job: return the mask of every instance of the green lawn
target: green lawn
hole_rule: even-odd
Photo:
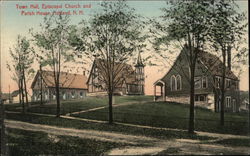
[[[23,121],[23,122],[27,122],[35,124],[53,125],[54,126],[70,128],[81,129],[87,129],[105,131],[112,132],[116,132],[125,134],[140,135],[145,136],[154,137],[162,139],[171,139],[175,138],[182,139],[182,138],[187,139],[195,139],[202,140],[207,141],[205,140],[215,139],[212,137],[201,136],[195,135],[191,135],[186,132],[177,131],[171,130],[166,131],[166,130],[159,129],[141,128],[122,125],[117,124],[99,123],[88,122],[79,120],[68,119],[62,118],[50,117],[35,115],[28,114],[12,113],[6,113],[6,117],[7,119]]]
[[[183,129],[187,129],[188,127],[189,107],[190,106],[176,103],[162,102],[148,102],[146,103],[138,104],[116,107],[113,108],[114,116],[114,121],[118,122],[131,123],[136,124],[153,126],[162,127]],[[195,129],[200,131],[215,132],[220,133],[243,134],[248,134],[248,116],[245,114],[225,113],[225,126],[221,127],[219,124],[220,118],[220,114],[212,112],[212,111],[200,108],[195,108]],[[106,108],[104,109],[98,110],[91,112],[84,113],[78,114],[74,114],[73,116],[84,118],[94,119],[108,121],[108,109]]]
[[[98,107],[107,106],[108,106],[108,98],[106,97],[88,97],[84,99],[83,99],[80,101],[73,100],[71,101],[62,101],[61,106],[61,114],[66,114],[71,112],[75,112],[79,111],[86,110]],[[52,104],[46,104],[42,106],[41,106],[38,104],[29,108],[28,111],[29,112],[35,113],[50,114],[56,114],[56,106],[55,102],[50,103]],[[114,99],[114,104],[122,104],[127,102],[142,101],[152,101],[153,97],[151,96],[115,96]],[[11,104],[5,106],[7,111],[16,111],[21,112],[22,110],[22,108],[20,104]]]
[[[40,132],[36,132],[14,129],[7,129],[8,134],[7,135],[7,140],[8,142],[7,147],[9,152],[8,155],[18,156],[43,155],[100,155],[114,148],[123,147],[127,145],[125,144],[113,143],[109,142],[97,141],[89,139],[82,139],[77,137],[63,136],[48,135],[47,133]]]
[[[188,128],[189,105],[185,105],[176,103],[164,102],[152,102],[153,96],[116,96],[114,102],[115,105],[133,102],[134,104],[116,107],[113,108],[114,116],[114,121],[119,122],[136,124],[160,127],[171,128],[175,128],[187,130]],[[225,113],[225,126],[223,127],[219,125],[220,118],[220,114],[212,112],[212,111],[200,108],[195,108],[195,130],[203,131],[220,133],[239,134],[243,135],[248,134],[248,114],[229,113]],[[61,108],[61,114],[85,110],[98,107],[104,106],[108,106],[108,101],[107,97],[89,97],[81,101],[63,101]],[[94,119],[106,121],[108,120],[108,108],[98,110],[79,114],[75,114],[72,116],[83,118]],[[56,104],[50,104],[50,105],[30,107],[29,112],[52,114],[56,113]],[[16,111],[19,106],[15,105],[6,106],[7,110],[12,110]],[[140,102],[144,101],[144,103]]]

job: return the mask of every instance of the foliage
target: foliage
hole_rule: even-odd
[[[205,43],[206,43],[210,28],[212,16],[212,1],[203,0],[191,1],[181,1],[170,1],[166,2],[168,7],[162,9],[163,13],[161,17],[163,23],[152,21],[154,27],[150,30],[153,37],[153,42],[154,48],[159,55],[165,59],[167,59],[170,57],[166,57],[169,53],[162,50],[164,46],[168,46],[173,43],[177,42],[179,47],[181,47],[185,56],[186,61],[187,59],[189,69],[189,73],[185,77],[189,81],[190,87],[190,109],[189,130],[190,134],[194,132],[194,80],[196,65],[198,57],[198,53],[205,48]],[[177,71],[183,71],[183,65],[175,63],[175,66],[178,68]],[[171,56],[171,50],[170,53]]]
[[[130,60],[130,58],[140,51],[145,47],[144,42],[146,38],[142,33],[144,27],[143,23],[140,19],[140,16],[136,14],[134,9],[130,8],[124,1],[119,1],[115,2],[105,2],[101,3],[101,9],[96,12],[91,19],[87,22],[83,21],[80,23],[81,27],[79,32],[80,36],[74,35],[71,36],[72,41],[71,42],[72,46],[75,46],[75,49],[82,53],[85,57],[96,61],[96,64],[98,64],[99,79],[101,83],[106,85],[102,87],[107,91],[109,95],[110,115],[110,121],[112,124],[112,96],[116,87],[122,83],[121,75],[125,76],[130,74],[128,66],[126,63]]]
[[[20,99],[20,103],[23,103],[23,112],[25,112],[24,99],[25,96],[26,98],[26,104],[28,107],[28,100],[27,83],[33,76],[34,74],[34,70],[32,67],[32,65],[34,61],[34,50],[30,45],[30,41],[25,38],[27,37],[23,37],[19,35],[18,35],[16,44],[13,48],[13,49],[10,48],[11,63],[7,63],[7,69],[13,73],[12,78],[17,84],[19,89]]]
[[[41,30],[41,32],[37,32],[35,33],[31,30],[32,35],[34,39],[34,41],[38,48],[40,49],[41,53],[37,52],[36,51],[36,55],[39,59],[40,63],[40,65],[44,66],[48,66],[52,68],[53,74],[57,103],[57,115],[59,118],[60,114],[60,89],[59,85],[60,79],[60,74],[63,69],[67,67],[67,62],[73,62],[75,56],[70,45],[69,41],[71,32],[73,31],[74,26],[69,25],[69,16],[58,15],[52,15],[50,16],[46,16],[45,15],[43,24],[40,24]]]
[[[240,50],[240,46],[242,46],[241,41],[243,36],[246,31],[247,24],[244,22],[246,19],[245,13],[238,13],[236,9],[238,6],[231,0],[230,1],[220,0],[220,1],[214,1],[213,19],[210,32],[209,31],[209,36],[208,40],[210,41],[212,47],[222,56],[222,60],[223,66],[220,72],[222,73],[222,82],[220,85],[220,92],[216,94],[218,94],[221,100],[221,125],[225,124],[224,123],[224,106],[225,92],[226,92],[225,88],[226,66],[231,70],[232,52],[231,52],[234,48],[237,50],[236,59],[242,61],[242,65],[246,63],[247,55],[247,51],[245,47]]]

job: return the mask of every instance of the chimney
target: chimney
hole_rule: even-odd
[[[85,73],[85,71],[83,71],[83,75],[86,76]]]

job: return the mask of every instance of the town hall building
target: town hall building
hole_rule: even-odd
[[[60,75],[59,85],[60,89],[60,99],[63,100],[67,100],[82,99],[86,97],[87,91],[87,84],[86,86],[87,77],[83,74],[74,74],[66,72],[61,72]],[[36,75],[32,83],[31,88],[33,93],[32,96],[32,101],[40,101],[42,96],[42,101],[51,101],[56,100],[56,93],[54,79],[54,73],[51,71],[39,70]]]

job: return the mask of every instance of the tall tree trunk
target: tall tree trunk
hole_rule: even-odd
[[[56,117],[60,117],[60,93],[59,84],[59,80],[56,84],[56,96],[57,108],[57,112]]]
[[[112,124],[113,122],[113,112],[112,108],[113,100],[112,102],[113,94],[114,93],[110,92],[108,93],[109,99],[109,123]]]
[[[194,134],[194,78],[195,66],[193,65],[191,65],[190,76],[191,80],[190,78],[190,110],[189,123],[189,127],[188,132],[192,134],[193,132]]]
[[[232,49],[230,45],[227,47],[227,57],[228,55],[227,60],[227,66],[229,69],[230,71],[231,69],[231,49]]]
[[[19,104],[22,105],[22,101],[21,92],[21,79],[18,80],[19,96]]]
[[[24,90],[23,77],[22,77],[20,81],[22,82],[20,82],[21,84],[21,100],[23,111],[23,113],[26,113],[26,107],[24,101]]]
[[[43,83],[42,85],[43,81],[42,74],[42,67],[40,64],[40,95],[41,93],[40,98],[40,105],[43,105],[43,91],[42,87]]]
[[[23,68],[23,77],[24,89],[25,93],[26,103],[27,109],[29,106],[28,95],[26,83],[26,78],[25,73]]]
[[[224,126],[224,111],[225,95],[225,78],[226,62],[226,52],[224,48],[222,49],[223,61],[222,74],[222,78],[221,93],[221,107],[220,122],[221,126]]]

